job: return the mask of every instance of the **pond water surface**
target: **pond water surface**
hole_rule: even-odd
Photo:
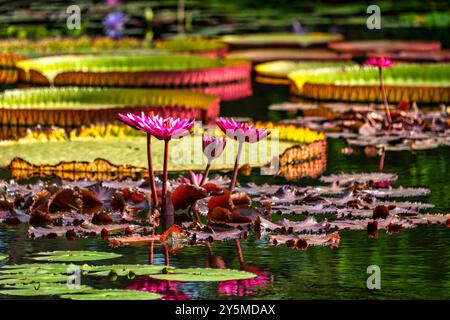
[[[342,231],[339,248],[313,247],[305,251],[296,251],[283,246],[274,248],[269,246],[266,239],[257,239],[252,235],[246,240],[240,242],[245,263],[240,264],[235,242],[213,244],[212,249],[214,256],[210,257],[206,247],[185,248],[179,253],[170,257],[170,264],[176,267],[204,267],[213,260],[218,261],[220,256],[227,267],[235,269],[242,267],[259,274],[256,280],[218,283],[171,283],[150,281],[144,277],[114,281],[108,278],[82,279],[87,283],[99,288],[146,288],[166,294],[167,298],[173,297],[192,299],[361,299],[450,299],[450,229],[445,226],[423,226],[393,235],[380,232],[378,239],[368,238],[366,231]],[[448,212],[450,207],[450,183],[449,164],[450,148],[446,147],[428,151],[387,153],[384,171],[399,173],[399,178],[395,186],[421,186],[431,188],[431,194],[419,200],[437,205],[430,212]],[[32,254],[42,251],[61,250],[100,250],[111,251],[106,242],[99,239],[83,239],[75,241],[42,239],[34,240],[26,239],[26,225],[16,227],[0,228],[0,252],[10,254],[12,263],[30,263]],[[287,88],[254,84],[254,96],[246,99],[222,104],[222,114],[228,116],[249,116],[263,120],[280,118],[280,114],[266,111],[270,103],[287,101],[289,97]],[[378,158],[367,158],[361,151],[358,155],[344,156],[339,151],[346,143],[341,140],[328,140],[327,164],[325,174],[344,172],[366,172],[378,170]],[[109,263],[148,264],[148,247],[124,247],[113,250],[123,256]],[[378,265],[381,270],[381,290],[368,290],[366,286],[367,270],[369,265]],[[254,169],[252,175],[239,180],[243,182],[253,181],[259,184],[266,182],[279,184],[286,183],[285,178],[262,176]],[[164,264],[164,257],[162,248],[155,245],[155,263]],[[300,185],[318,184],[317,179],[302,179],[293,183]],[[7,170],[1,170],[0,178],[8,178]],[[16,297],[0,295],[0,299],[12,299]]]

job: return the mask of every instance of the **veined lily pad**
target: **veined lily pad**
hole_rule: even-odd
[[[11,286],[7,286],[8,290],[1,290],[0,294],[20,296],[45,296],[66,294],[83,292],[84,291],[91,290],[92,288],[87,286],[83,286],[73,287],[66,284],[51,284],[45,283],[43,284],[32,284]]]
[[[121,257],[121,255],[114,253],[107,252],[85,251],[54,251],[52,252],[41,252],[36,255],[40,256],[32,258],[35,260],[44,261],[61,261],[59,262],[66,261],[90,261],[110,259]]]
[[[191,282],[206,282],[217,281],[240,280],[247,279],[256,277],[257,275],[252,273],[238,270],[224,269],[195,268],[188,268],[186,269],[169,269],[167,273],[164,274],[150,275],[151,278],[162,280],[176,281]]]
[[[108,289],[104,290],[91,290],[83,293],[69,294],[60,296],[65,299],[80,300],[154,300],[159,299],[163,296],[153,293],[144,291],[130,290],[119,290]]]

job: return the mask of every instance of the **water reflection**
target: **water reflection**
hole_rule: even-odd
[[[241,280],[232,280],[220,282],[218,288],[218,292],[220,295],[231,296],[237,296],[241,297],[254,295],[261,294],[261,291],[267,290],[274,282],[274,275],[268,271],[261,270],[259,266],[255,265],[246,265],[245,263],[241,245],[240,240],[235,240],[235,246],[238,257],[241,270],[253,273],[257,275],[257,277],[249,279]]]

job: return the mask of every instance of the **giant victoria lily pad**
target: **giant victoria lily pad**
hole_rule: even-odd
[[[379,88],[378,68],[354,66],[343,69],[335,67],[323,68],[307,71],[291,72],[288,77],[296,84],[291,86],[291,93],[310,98],[322,100],[351,101],[371,101],[378,102],[382,101],[382,95]],[[407,64],[403,65],[396,65],[383,71],[383,78],[385,83],[388,102],[399,102],[403,100],[426,103],[444,103],[450,101],[450,66],[446,64]]]
[[[342,40],[342,35],[337,34],[323,33],[316,32],[314,33],[299,34],[285,33],[262,33],[250,34],[228,35],[222,37],[221,40],[225,43],[233,47],[277,47],[283,46],[308,47],[314,45],[322,45],[332,41]]]
[[[69,87],[67,88],[57,88],[18,90],[9,90],[0,95],[0,123],[11,126],[28,125],[48,125],[71,126],[90,125],[94,123],[102,123],[113,122],[117,120],[117,113],[136,112],[153,112],[162,116],[169,116],[193,119],[208,119],[217,116],[219,111],[219,99],[215,96],[202,93],[182,90],[141,89],[105,88],[85,88]]]
[[[322,62],[314,61],[299,61],[277,60],[279,61],[268,62],[259,64],[254,67],[255,71],[257,75],[256,81],[263,83],[274,84],[290,84],[290,80],[288,78],[288,74],[295,71],[310,70],[318,68],[329,67],[344,67],[354,65],[354,63],[350,62],[334,62],[320,61]]]
[[[49,166],[55,166],[75,173],[74,167],[79,172],[104,172],[111,169],[116,172],[125,169],[140,173],[147,164],[146,149],[146,136],[131,136],[129,137],[89,138],[76,138],[69,141],[39,141],[0,143],[0,165],[11,165],[11,170],[30,170],[36,172],[53,172],[62,171],[55,168],[53,169]],[[169,157],[170,170],[174,171],[187,170],[203,170],[206,162],[201,152],[201,135],[172,141],[171,146],[172,154],[178,154],[183,158]],[[270,162],[273,156],[277,156],[295,143],[286,141],[280,141],[276,143],[260,143],[255,145],[245,144],[242,162],[257,167]],[[226,148],[222,155],[212,165],[212,169],[231,169],[234,164],[234,156],[230,156],[237,148],[237,142],[229,140]],[[163,141],[153,140],[152,147],[152,154],[154,158],[154,169],[162,172],[163,165],[162,161],[164,149]],[[24,161],[17,161],[11,162],[19,154]],[[92,164],[99,158],[107,161],[98,162],[98,166]],[[114,166],[128,166],[119,170],[114,170]],[[32,168],[32,165],[41,166],[47,166],[40,168]],[[86,162],[84,171],[81,162]],[[108,161],[113,165],[106,165]],[[259,153],[258,150],[264,150]]]
[[[215,59],[199,56],[177,55],[136,55],[96,56],[68,55],[64,56],[54,56],[18,61],[17,66],[20,70],[20,79],[27,82],[43,84],[89,86],[156,86],[160,87],[214,83],[231,82],[250,78],[250,66],[248,62],[240,60],[231,60]]]

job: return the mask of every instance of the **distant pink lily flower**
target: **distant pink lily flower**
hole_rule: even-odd
[[[373,57],[363,63],[366,65],[379,67],[378,68],[379,79],[381,94],[382,92],[383,101],[385,109],[386,124],[389,126],[392,122],[392,120],[388,104],[388,100],[383,78],[382,70],[385,68],[389,68],[393,66],[393,61],[390,59],[386,57]]]
[[[201,173],[199,173],[197,174],[192,171],[189,171],[189,177],[181,177],[181,182],[185,184],[192,184],[196,186],[201,186],[201,182],[203,179],[204,175]]]
[[[143,112],[139,122],[139,129],[149,133],[156,138],[160,140],[168,141],[172,139],[179,139],[189,134],[194,124],[193,120],[174,118],[171,117],[163,118],[157,115],[151,116],[147,116]]]
[[[254,143],[259,141],[267,137],[270,133],[270,131],[263,129],[258,129],[253,126],[245,122],[240,123],[231,118],[220,118],[216,123],[219,128],[231,139],[238,140],[236,141],[243,142]]]
[[[373,66],[375,66],[381,68],[389,68],[393,66],[394,62],[390,59],[386,57],[372,57],[363,63],[366,65]]]
[[[219,157],[223,152],[226,145],[226,139],[224,138],[219,137],[215,136],[209,136],[205,134],[203,135],[202,144],[203,152],[204,154],[208,159],[210,161]]]
[[[239,166],[240,157],[242,152],[244,142],[253,143],[257,142],[267,137],[271,133],[266,129],[258,129],[253,126],[245,122],[241,123],[237,122],[231,118],[220,118],[216,123],[219,128],[226,134],[226,136],[239,142],[238,147],[233,173],[229,188],[229,191],[232,192],[236,184]]]

